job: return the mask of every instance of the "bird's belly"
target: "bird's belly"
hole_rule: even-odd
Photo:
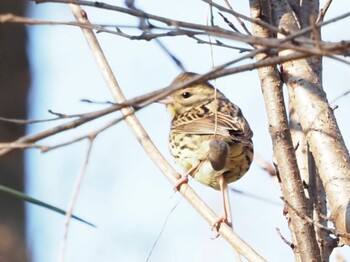
[[[245,146],[241,144],[230,144],[225,167],[219,171],[214,170],[209,160],[208,161],[209,146],[212,136],[208,136],[189,134],[176,134],[170,141],[170,150],[176,161],[184,170],[186,172],[193,168],[198,167],[194,171],[193,175],[195,179],[204,184],[212,187],[218,190],[220,189],[219,182],[220,176],[224,175],[228,184],[241,178],[248,170],[253,157],[253,148]]]
[[[198,165],[202,161],[206,159],[209,151],[209,140],[204,140],[202,135],[176,134],[172,140],[171,138],[170,150],[177,163],[186,171],[190,170],[194,166]]]

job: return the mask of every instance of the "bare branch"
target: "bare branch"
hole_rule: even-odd
[[[228,187],[230,188],[228,189],[234,193],[247,197],[257,200],[262,201],[262,202],[277,206],[282,206],[282,203],[280,202],[275,201],[264,197],[258,196],[258,195],[247,192],[240,190],[237,189],[232,187]]]
[[[156,42],[160,47],[171,59],[177,66],[181,71],[186,71],[186,70],[182,62],[171,52],[170,51],[159,39],[155,39]],[[193,35],[192,38],[194,37]]]
[[[316,20],[316,24],[317,24],[323,21],[327,11],[328,11],[328,9],[330,6],[332,2],[332,0],[328,0],[325,5],[320,11]]]
[[[233,25],[233,23],[228,20],[223,14],[219,12],[219,14],[223,19],[226,24],[236,32],[238,33],[242,33]]]
[[[76,204],[78,196],[82,183],[83,179],[85,175],[89,160],[95,136],[91,136],[89,142],[89,144],[83,165],[82,169],[77,179],[74,187],[72,196],[69,203],[65,218],[64,227],[64,235],[62,241],[61,248],[60,257],[59,261],[64,262],[67,244],[67,240],[69,229],[70,220],[71,220],[74,208]]]
[[[209,41],[203,40],[195,36],[191,37],[196,40],[198,44],[212,44],[210,45],[221,47],[233,49],[240,51],[240,53],[252,51],[252,49],[250,49],[234,46],[226,44],[219,40],[215,40],[215,42],[210,43]]]
[[[333,100],[330,101],[330,104],[333,104],[340,99],[350,94],[350,90],[347,91],[333,99]]]
[[[18,119],[10,118],[0,117],[0,121],[17,124],[32,124],[39,123],[48,122],[65,119],[70,118],[75,118],[84,117],[84,114],[76,114],[72,115],[60,114],[56,113],[54,114],[58,116],[54,118],[42,119],[32,119],[34,120],[27,119],[29,120],[23,119]],[[49,111],[50,113],[54,113],[50,110]]]
[[[280,33],[284,33],[283,31],[276,27],[270,24],[265,22],[258,19],[252,18],[241,14],[234,11],[232,7],[229,9],[225,8],[225,7],[218,4],[209,0],[201,0],[203,1],[217,8],[217,9],[230,14],[236,17],[243,19],[252,23],[253,24],[259,25],[270,30],[271,32]]]
[[[254,161],[258,164],[258,166],[264,170],[272,177],[276,178],[276,171],[272,165],[267,161],[260,156],[259,154],[255,153],[254,157]]]
[[[276,231],[284,243],[288,245],[292,250],[295,248],[295,245],[286,239],[282,234],[279,228],[277,227],[276,226]]]
[[[0,149],[22,149],[33,148],[42,150],[43,149],[47,147],[43,146],[37,145],[33,143],[22,143],[10,142],[8,143],[0,143]]]
[[[317,47],[320,51],[322,48],[320,35],[319,28],[315,25],[317,25],[316,19],[312,14],[310,17],[310,25],[311,25],[313,29],[312,30],[312,35],[316,43],[316,49]]]
[[[248,35],[244,35],[220,28],[216,26],[208,26],[170,19],[164,17],[158,16],[138,10],[134,9],[123,8],[118,6],[114,6],[99,2],[93,2],[82,0],[36,0],[37,3],[51,2],[58,3],[66,3],[77,4],[96,7],[108,10],[111,10],[147,19],[152,19],[163,23],[169,26],[177,28],[187,28],[187,29],[203,31],[207,34],[243,42],[253,45],[258,45],[280,49],[278,50],[290,49],[315,55],[324,55],[325,53],[320,51],[312,46],[297,45],[292,42],[288,43],[288,41],[308,32],[312,31],[312,27],[306,28],[297,32],[293,35],[286,37],[281,41],[274,38],[261,38]],[[349,11],[346,16],[350,15]],[[329,55],[333,54],[328,51]],[[320,26],[326,23],[321,23]]]
[[[313,225],[318,228],[325,231],[338,237],[339,236],[349,238],[350,236],[350,234],[342,232],[339,232],[336,230],[335,229],[326,227],[320,223],[314,220],[308,216],[304,214],[303,214],[293,206],[287,201],[283,198],[281,198],[286,204],[295,214],[308,223]]]
[[[237,14],[236,16],[235,14],[235,17],[238,22],[244,30],[245,31],[247,35],[251,35],[250,31],[249,31],[244,23]],[[231,11],[236,13],[233,9],[231,5],[228,0],[224,0],[226,4],[229,8]]]
[[[274,38],[256,38],[258,37],[244,35],[219,28],[215,26],[207,26],[168,19],[163,17],[154,16],[150,14],[145,15],[146,13],[138,11],[134,14],[135,10],[132,12],[128,9],[99,3],[98,7],[102,6],[109,9],[125,13],[131,13],[132,15],[139,15],[140,17],[147,18],[151,16],[155,19],[159,19],[159,21],[166,21],[171,26],[176,26],[176,29],[169,29],[168,32],[156,34],[143,34],[136,36],[129,35],[120,31],[121,30],[114,31],[108,30],[100,26],[93,26],[92,24],[84,25],[78,23],[74,24],[74,22],[61,24],[65,24],[94,29],[100,32],[105,32],[114,34],[134,40],[150,40],[159,37],[169,36],[184,35],[191,37],[197,34],[208,34],[216,36],[239,41],[247,43],[251,45],[256,45],[265,46],[271,48],[275,48],[279,50],[289,49],[308,53],[317,56],[328,55],[339,54],[348,55],[350,52],[350,43],[343,41],[339,47],[339,44],[335,45],[331,43],[323,43],[322,50],[316,49],[312,46],[296,44],[294,42],[288,43],[288,41],[292,40],[296,41],[296,37],[300,36],[312,30],[312,27],[306,28],[289,35],[282,40],[278,40]],[[85,5],[94,6],[91,2],[86,1],[60,0],[46,0],[51,2],[84,3]],[[48,21],[44,21],[37,23],[35,21],[28,24],[38,24],[53,23]],[[179,29],[179,27],[191,28],[191,30]],[[339,19],[347,16],[342,15]],[[1,19],[5,22],[9,20]],[[321,23],[319,26],[327,23]]]
[[[41,149],[42,152],[46,152],[75,143],[85,139],[91,139],[91,137],[97,137],[97,135],[98,135],[109,128],[115,125],[124,119],[124,117],[122,117],[111,121],[100,128],[88,134],[84,135],[82,135],[69,141],[52,146],[44,146],[46,147],[42,148]]]
[[[15,141],[12,143],[19,144],[23,144],[35,142],[37,141],[53,135],[67,130],[72,129],[84,124],[97,118],[108,114],[116,111],[123,107],[122,105],[117,105],[101,110],[90,113],[84,114],[78,119],[62,124],[44,131],[38,132],[37,134],[25,136],[19,138]],[[0,148],[0,157],[5,155],[14,150],[14,148]]]

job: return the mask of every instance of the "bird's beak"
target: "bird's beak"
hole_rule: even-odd
[[[161,103],[167,105],[175,102],[173,98],[171,96],[167,96],[167,97],[161,99],[157,101],[157,103]]]

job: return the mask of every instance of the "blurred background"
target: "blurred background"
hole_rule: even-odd
[[[123,121],[99,135],[94,143],[86,172],[78,198],[74,214],[94,224],[97,228],[72,220],[69,231],[65,261],[146,261],[157,238],[161,235],[148,261],[232,261],[236,258],[230,246],[221,238],[212,241],[215,234],[207,223],[173,189],[144,151]],[[111,96],[84,38],[79,28],[64,26],[27,26],[0,24],[0,117],[41,119],[53,117],[47,110],[65,114],[85,113],[106,107],[106,105],[82,103],[81,98],[97,101],[112,101]],[[245,193],[230,193],[234,228],[238,234],[268,261],[294,261],[292,252],[275,231],[278,227],[285,238],[290,239],[288,227],[284,217],[279,186],[254,162],[249,172],[241,180],[229,186]],[[34,149],[26,150],[23,156],[20,151],[0,159],[0,183],[27,193],[31,196],[63,209],[67,209],[76,180],[83,166],[88,147],[88,140],[45,153]],[[59,261],[64,231],[64,216],[31,204],[26,204],[24,213],[23,202],[1,193],[0,247],[3,242],[12,256],[10,261]],[[99,33],[98,38],[107,58],[126,97],[131,98],[167,86],[181,71],[155,41],[134,41],[109,34]],[[256,70],[222,78],[213,82],[231,101],[239,105],[254,131],[255,151],[270,163],[272,154],[272,149],[258,76]],[[171,18],[197,23],[207,24],[208,6],[202,1],[165,1],[136,1],[137,6],[147,12]],[[160,39],[167,49],[180,60],[188,71],[203,73],[211,69],[212,63],[209,45],[198,44],[187,37],[171,37]],[[0,13],[9,12],[43,20],[70,21],[74,19],[68,6],[60,4],[39,4],[20,0],[12,1],[0,0]],[[168,134],[170,126],[170,119],[163,105],[153,104],[136,114],[155,143],[171,164],[175,165],[168,151]],[[324,58],[324,86],[329,102],[350,89],[349,66]],[[138,26],[139,21],[133,17],[114,12],[83,7],[92,23]],[[12,141],[26,133],[31,134],[51,128],[65,120],[29,125],[25,130],[23,126],[0,122],[0,137],[2,141]],[[75,129],[41,141],[39,145],[54,145],[91,132],[115,117],[116,113]],[[205,202],[218,213],[223,213],[220,193],[193,180],[189,183]],[[349,17],[322,28],[323,40],[336,41],[350,39],[350,31],[342,30],[350,26]],[[337,108],[335,113],[346,143],[349,147],[349,96],[336,101]],[[213,47],[214,63],[218,65],[239,56],[238,50]],[[344,1],[337,1],[332,4],[326,16],[326,20],[349,11],[349,4]],[[250,16],[248,1],[231,0],[234,11]],[[350,257],[349,248],[345,247],[338,252],[345,258]],[[215,22],[228,29],[215,12]],[[120,27],[131,34],[139,34],[138,30]],[[110,4],[124,6],[124,1],[109,1]],[[239,43],[234,44],[238,46],[247,47]],[[25,249],[23,235],[27,243]]]

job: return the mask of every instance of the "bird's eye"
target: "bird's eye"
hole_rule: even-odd
[[[189,92],[184,92],[183,94],[182,92],[182,97],[186,99],[190,97],[191,97],[192,94]]]

